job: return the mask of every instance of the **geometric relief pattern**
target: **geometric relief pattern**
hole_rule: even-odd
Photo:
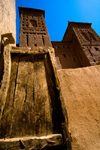
[[[97,41],[95,37],[92,33],[88,31],[89,32],[83,31],[81,33],[84,39],[90,41]]]
[[[80,24],[74,27],[73,28],[74,32],[77,36],[77,37],[80,42],[80,44],[85,45],[91,45],[89,44],[94,45],[98,45],[100,42],[100,38],[97,34],[91,27],[91,25],[87,24],[82,25],[84,26],[81,25],[80,27]]]

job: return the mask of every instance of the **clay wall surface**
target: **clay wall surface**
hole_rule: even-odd
[[[76,35],[74,35],[73,38],[72,47],[76,54],[78,59],[79,59],[79,61],[81,65],[81,67],[84,67],[91,66],[90,62],[88,58],[89,55],[85,55],[87,54],[85,53],[83,48],[80,44],[78,40]]]
[[[58,69],[77,68],[91,66],[98,64],[98,63],[100,60],[100,38],[95,31],[91,28],[91,24],[89,23],[81,23],[69,22],[68,27],[65,33],[62,41],[60,42],[52,42],[52,44],[55,50],[56,61],[57,65],[57,69]]]
[[[15,0],[0,0],[0,44],[1,42],[1,35],[7,33],[12,33],[15,40],[16,41],[16,19],[15,4]],[[16,44],[16,42],[14,43]]]
[[[84,52],[84,53],[87,57],[89,61],[91,66],[93,66],[97,64],[98,64],[98,63],[100,60],[100,46],[96,45],[94,46],[83,46],[83,48],[82,48]]]
[[[100,60],[100,38],[96,32],[91,28],[91,24],[85,23],[81,24],[80,22],[80,24],[76,23],[76,25],[74,22],[73,26],[73,30],[78,40],[81,47],[80,50],[81,48],[81,52],[83,49],[83,52],[86,56],[89,61],[91,66],[96,65]]]
[[[74,49],[72,43],[55,42],[52,42],[52,44],[55,50],[55,54],[57,69],[62,69],[73,68],[77,68],[81,67],[81,64],[79,58],[77,56],[76,50]]]
[[[72,142],[72,149],[75,150],[99,150],[100,148],[100,65],[96,65],[98,66],[93,66],[89,67],[74,69],[68,69],[58,70],[58,73],[60,81],[61,88],[68,115],[69,125],[69,131],[71,132]]]
[[[35,47],[33,46],[38,47],[38,46],[45,47],[52,47],[48,32],[46,26],[44,18],[45,12],[41,10],[32,9],[26,8],[21,8],[23,7],[19,8],[20,16],[20,33],[19,46],[22,47]]]

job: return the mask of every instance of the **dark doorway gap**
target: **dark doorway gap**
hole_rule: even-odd
[[[26,35],[27,43],[27,47],[28,45],[28,41],[29,43],[28,39],[28,35]]]
[[[45,46],[44,36],[42,36],[43,45]]]

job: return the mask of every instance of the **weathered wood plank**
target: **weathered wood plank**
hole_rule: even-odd
[[[20,150],[22,149],[27,150],[25,149],[31,150],[36,149],[34,150],[42,149],[46,148],[46,150],[52,150],[52,149],[56,150],[56,149],[55,145],[56,146],[62,145],[63,141],[62,136],[61,134],[52,134],[48,136],[38,137],[31,137],[15,138],[9,139],[3,140],[5,139],[0,139],[0,148],[1,150],[6,149],[10,149],[14,150],[16,149]],[[58,147],[57,150],[59,149]]]
[[[40,136],[41,135],[46,135],[52,133],[52,122],[50,112],[50,106],[48,96],[48,92],[46,78],[44,62],[44,57],[41,57],[37,59],[35,56],[34,67],[34,80],[35,102],[35,127],[36,135]],[[49,127],[47,130],[47,126]]]
[[[10,84],[7,96],[6,105],[5,104],[4,114],[8,112],[10,108],[11,109],[13,106],[13,104],[15,92],[16,80],[18,71],[18,67],[19,59],[18,57],[14,57],[13,55],[11,62],[11,73]]]
[[[23,109],[27,111],[26,116],[27,114],[28,118],[29,121],[27,125],[26,135],[32,135],[33,137],[35,130],[35,115],[34,110],[35,112],[34,107],[34,77],[33,62],[33,58],[31,55],[29,58],[27,72],[28,72],[27,77],[27,95],[26,100],[23,106]]]
[[[6,138],[10,137],[12,124],[13,117],[14,113],[13,106],[13,102],[15,90],[15,87],[17,75],[18,63],[19,60],[18,59],[20,58],[16,57],[12,57],[11,66],[11,72],[10,83],[9,90],[8,90],[6,102],[4,110],[3,115],[0,122],[0,137],[4,138],[2,137]]]
[[[34,91],[33,93],[34,85],[34,74],[32,56],[26,56],[28,57],[22,56],[21,56],[19,64],[18,73],[16,88],[16,92],[15,96],[14,105],[15,110],[16,110],[14,115],[12,129],[12,137],[23,136],[27,136],[34,135],[34,129],[35,131],[34,124],[35,126],[34,117],[35,113],[34,112]]]
[[[30,111],[30,107],[24,107],[27,106],[25,103],[27,99],[27,88],[28,76],[27,78],[28,72],[28,66],[29,68],[28,62],[29,58],[24,56],[21,56],[20,58],[18,70],[18,74],[16,86],[16,90],[14,102],[14,107],[16,111],[14,115],[12,129],[12,137],[23,136],[28,135],[26,134],[30,135],[30,119],[28,115]]]

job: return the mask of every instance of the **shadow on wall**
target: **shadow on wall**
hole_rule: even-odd
[[[2,81],[4,70],[4,64],[3,51],[4,46],[2,44],[0,54],[0,89],[1,87]]]

